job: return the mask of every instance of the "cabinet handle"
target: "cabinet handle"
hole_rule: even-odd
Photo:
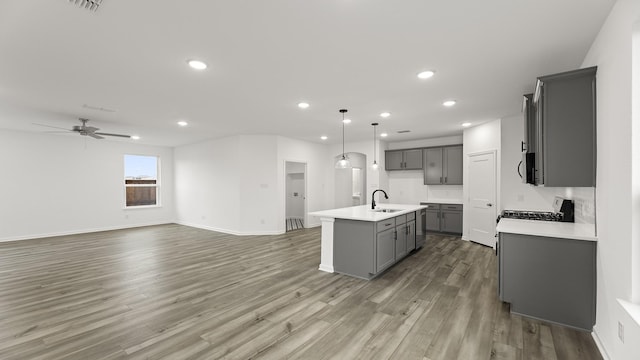
[[[444,183],[447,183],[447,177],[444,177]]]
[[[397,231],[394,231],[394,240],[397,240]]]

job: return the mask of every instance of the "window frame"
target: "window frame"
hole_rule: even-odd
[[[161,158],[159,155],[151,154],[141,154],[125,153],[123,156],[123,177],[122,175],[123,183],[123,209],[128,210],[134,209],[157,208],[162,206],[161,199]],[[156,158],[156,184],[126,184],[126,156],[151,157]],[[131,187],[154,187],[156,190],[156,203],[151,205],[127,205],[127,189]]]

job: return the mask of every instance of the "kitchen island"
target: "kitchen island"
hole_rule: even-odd
[[[321,261],[319,269],[328,272],[337,272],[365,279],[371,279],[402,259],[416,246],[416,237],[415,226],[416,212],[426,207],[422,205],[382,204],[373,211],[370,205],[365,205],[321,211],[308,213],[309,215],[320,217],[322,225],[321,238]]]

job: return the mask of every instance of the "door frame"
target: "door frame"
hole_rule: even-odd
[[[304,178],[303,215],[303,227],[308,229],[308,202],[307,198],[308,188],[308,163],[305,161],[285,159],[283,165],[283,187],[284,189],[282,194],[284,198],[282,208],[282,212],[284,221],[283,224],[286,222],[287,217],[286,213],[287,201],[287,163],[296,163],[304,165],[304,172],[303,170]],[[287,231],[285,223],[284,232],[285,234]]]
[[[494,214],[497,219],[498,212],[501,207],[500,190],[500,175],[501,171],[500,166],[499,150],[495,149],[479,151],[465,154],[464,162],[465,162],[463,178],[464,180],[463,185],[464,193],[464,208],[470,209],[470,196],[468,188],[469,174],[469,166],[471,157],[480,155],[493,154],[494,158],[495,184],[495,201]],[[463,211],[463,232],[462,239],[470,242],[469,233],[469,222],[468,215],[465,215],[466,211]]]

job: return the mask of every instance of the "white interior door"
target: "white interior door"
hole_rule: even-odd
[[[491,152],[469,156],[469,173],[468,177],[469,195],[469,208],[468,212],[469,220],[469,240],[488,246],[495,247],[496,211],[496,176],[495,153]]]

